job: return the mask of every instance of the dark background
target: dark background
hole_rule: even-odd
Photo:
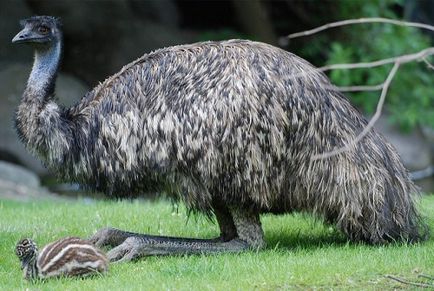
[[[50,15],[61,17],[64,24],[65,51],[62,71],[67,72],[81,79],[89,86],[93,86],[99,81],[119,70],[121,66],[149,51],[161,47],[198,41],[234,38],[245,38],[257,40],[277,45],[279,37],[324,23],[327,19],[331,20],[337,18],[332,16],[338,2],[328,1],[186,1],[164,0],[145,1],[139,0],[100,1],[64,0],[49,1],[19,0],[2,0],[1,24],[2,28],[1,34],[2,48],[0,52],[0,61],[16,61],[20,62],[31,61],[32,54],[28,51],[12,46],[9,41],[19,29],[18,20],[33,15]],[[290,49],[295,51],[304,45],[305,40],[301,39]]]

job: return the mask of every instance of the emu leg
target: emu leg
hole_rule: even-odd
[[[220,230],[220,236],[212,240],[217,242],[220,241],[226,242],[236,238],[237,236],[237,231],[231,214],[228,208],[220,203],[217,202],[213,204],[214,213],[216,217]],[[107,246],[114,247],[118,246],[122,243],[129,237],[133,236],[137,236],[137,234],[132,232],[123,231],[118,229],[107,227],[100,230],[89,239],[91,243],[99,247]]]
[[[229,241],[237,237],[237,231],[231,214],[229,210],[226,206],[221,204],[222,203],[214,202],[213,205],[214,213],[216,217],[220,230],[220,237],[215,240],[218,241],[222,241],[224,242]]]
[[[218,241],[211,239],[202,239],[182,238],[159,236],[155,236],[128,232],[111,228],[106,228],[96,233],[90,240],[93,243],[98,246],[108,245],[112,246],[116,246],[106,254],[110,261],[128,261],[151,255],[168,255],[191,254],[205,254],[225,252],[239,252],[252,248],[257,249],[265,246],[262,229],[260,223],[258,214],[247,211],[236,210],[225,213],[224,211],[219,214],[218,221],[227,222],[233,215],[233,223],[237,232],[237,236],[227,241]],[[227,233],[233,231],[230,227],[225,226],[220,228]]]
[[[232,208],[231,212],[233,219],[237,232],[237,237],[248,244],[250,248],[255,249],[263,249],[266,245],[264,238],[264,234],[262,229],[258,211],[257,212],[249,210],[238,209]]]

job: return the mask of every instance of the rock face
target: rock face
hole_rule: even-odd
[[[0,180],[6,180],[18,184],[28,187],[37,188],[40,186],[40,182],[39,177],[32,172],[20,166],[15,165],[7,162],[0,161]]]
[[[193,40],[188,32],[178,28],[178,13],[177,8],[173,0],[144,1],[127,0],[121,1],[108,0],[104,1],[85,1],[81,0],[67,1],[32,1],[28,2],[35,14],[60,16],[64,25],[65,52],[63,62],[63,69],[79,76],[88,84],[93,86],[119,70],[124,65],[149,52],[158,48],[189,42]]]
[[[8,62],[27,61],[31,61],[32,57],[30,48],[21,50],[17,50],[16,47],[11,44],[11,40],[16,33],[20,28],[18,21],[24,15],[31,15],[31,11],[27,6],[24,0],[2,0],[0,4],[1,5],[0,10],[0,64],[2,67],[4,63]]]
[[[40,181],[37,175],[30,171],[20,166],[15,165],[7,162],[0,161],[0,199],[9,199],[22,201],[26,201],[35,198],[35,199],[46,198],[56,198],[60,199],[58,196],[51,193],[47,190],[40,186]]]
[[[14,113],[20,101],[22,93],[24,90],[31,67],[31,64],[14,64],[8,66],[0,71],[0,138],[0,155],[3,160],[7,160],[25,166],[39,174],[45,174],[47,170],[42,165],[40,161],[32,156],[24,147],[19,139],[14,127]],[[88,89],[84,84],[72,76],[60,74],[56,87],[59,94],[59,103],[69,106],[83,96]]]
[[[431,151],[433,154],[434,156],[434,128],[429,127],[425,126],[421,126],[420,128],[423,136],[425,139],[426,140],[427,140],[431,147]]]
[[[387,115],[383,115],[378,121],[375,126],[386,138],[391,143],[392,143],[399,153],[402,159],[404,164],[410,172],[424,170],[433,164],[434,158],[433,144],[427,136],[430,131],[426,129],[422,132],[416,130],[408,134],[403,134],[396,128],[387,122]],[[416,182],[420,187],[421,185],[423,191],[430,192],[434,192],[434,177],[430,177]]]
[[[403,134],[397,130],[397,129],[387,122],[387,117],[382,117],[377,123],[376,128],[386,136],[387,140],[393,144],[400,154],[403,161],[406,166],[410,171],[419,170],[428,167],[431,163],[432,155],[430,145],[418,131],[414,131],[408,134]]]

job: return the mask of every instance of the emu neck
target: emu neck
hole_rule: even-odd
[[[36,50],[33,67],[30,75],[25,93],[26,97],[39,99],[39,101],[49,99],[54,93],[55,82],[62,52],[62,42],[60,41],[49,47],[41,47]]]
[[[29,258],[23,260],[23,270],[24,278],[28,280],[35,279],[38,277],[38,273],[37,260],[38,253],[36,252],[32,254],[31,254]]]
[[[60,41],[49,47],[38,46],[36,50],[34,64],[25,90],[17,111],[15,120],[18,133],[27,148],[32,152],[40,157],[48,167],[58,167],[63,164],[65,156],[71,151],[71,141],[73,138],[69,120],[63,117],[64,110],[60,107],[52,100],[57,72],[61,56],[62,45]]]

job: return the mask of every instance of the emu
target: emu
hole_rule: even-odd
[[[66,276],[88,276],[98,273],[102,274],[108,271],[108,260],[104,253],[98,249],[88,241],[74,237],[66,237],[46,245],[39,254],[36,244],[31,239],[25,238],[18,242],[15,249],[15,253],[21,262],[21,266],[25,279],[29,280],[38,279],[43,279],[51,277]]]
[[[112,261],[136,259],[145,255],[232,252],[264,248],[265,242],[259,214],[268,213],[310,212],[337,226],[350,240],[378,244],[394,241],[418,241],[427,235],[415,206],[416,189],[394,148],[374,129],[349,151],[326,159],[311,161],[312,156],[344,146],[366,126],[367,122],[342,94],[333,88],[327,77],[304,60],[288,52],[264,43],[242,40],[203,42],[160,49],[145,55],[129,64],[85,95],[74,107],[63,108],[55,103],[54,88],[62,50],[62,33],[60,20],[47,16],[36,16],[22,21],[23,29],[13,39],[13,43],[29,43],[35,50],[34,64],[16,116],[16,128],[25,146],[64,180],[74,181],[113,197],[135,197],[149,190],[163,191],[185,203],[189,210],[216,216],[221,235],[216,239],[179,238],[147,235],[108,228],[99,231],[90,239],[98,246],[112,246],[107,257]]]

